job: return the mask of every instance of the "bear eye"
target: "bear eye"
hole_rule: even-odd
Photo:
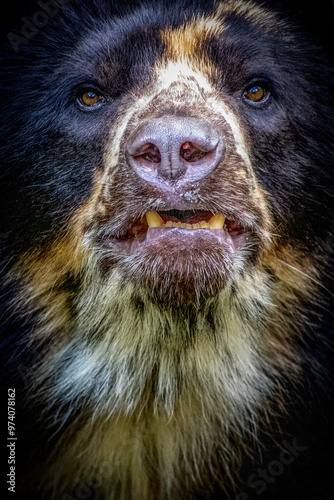
[[[98,91],[94,89],[88,89],[86,90],[81,90],[78,95],[77,100],[81,107],[88,109],[95,109],[105,102],[105,97]]]
[[[254,103],[261,103],[265,102],[268,98],[269,97],[269,93],[266,88],[260,85],[252,85],[244,91],[244,98]]]

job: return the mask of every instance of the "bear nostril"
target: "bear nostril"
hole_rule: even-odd
[[[205,150],[192,142],[187,141],[181,145],[180,151],[180,155],[185,161],[190,162],[196,162],[200,160],[206,156],[210,151]]]
[[[152,143],[146,143],[137,149],[133,156],[136,161],[138,161],[148,163],[159,164],[161,161],[161,155],[160,151],[158,147]]]

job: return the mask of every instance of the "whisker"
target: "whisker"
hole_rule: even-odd
[[[268,234],[272,237],[282,238],[283,237],[279,234],[273,233],[268,232],[267,234]]]

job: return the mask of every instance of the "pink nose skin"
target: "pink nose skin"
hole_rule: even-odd
[[[130,137],[127,146],[127,157],[128,161],[137,174],[148,182],[154,184],[162,180],[170,182],[193,182],[204,177],[215,168],[224,155],[224,143],[222,134],[208,122],[200,118],[166,115],[159,118],[149,120],[138,127]]]

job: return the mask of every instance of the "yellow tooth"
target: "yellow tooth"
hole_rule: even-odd
[[[193,226],[191,224],[187,223],[186,225],[186,229],[193,229]]]
[[[202,221],[199,223],[199,227],[202,228],[210,228],[210,227],[209,223],[205,222],[206,221]]]
[[[152,228],[154,227],[158,227],[162,226],[164,222],[163,220],[156,211],[151,211],[153,212],[147,212],[146,214],[146,218],[148,226]]]
[[[171,227],[175,228],[182,227],[180,222],[168,221],[164,224],[164,227]]]
[[[225,216],[221,214],[216,214],[210,219],[209,224],[211,229],[223,229],[224,224],[225,220]]]

